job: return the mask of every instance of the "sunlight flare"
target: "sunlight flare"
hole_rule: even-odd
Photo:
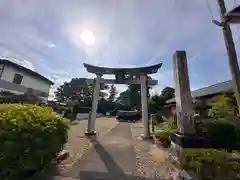
[[[95,43],[95,38],[92,32],[88,30],[84,30],[81,34],[81,36],[80,36],[82,41],[87,45],[94,45]]]

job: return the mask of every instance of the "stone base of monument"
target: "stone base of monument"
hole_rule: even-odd
[[[188,174],[188,173],[182,166],[180,160],[181,155],[185,147],[186,148],[212,148],[212,142],[206,138],[204,137],[192,135],[183,135],[179,133],[174,133],[170,135],[171,143],[169,150],[168,163],[168,168],[169,174],[172,178],[174,180],[182,180],[180,179],[189,180],[194,180],[195,178]]]
[[[97,135],[97,132],[95,131],[90,132],[86,130],[84,134],[86,134],[84,135],[88,137],[95,136]]]
[[[177,144],[172,141],[171,140],[171,144],[169,149],[168,162],[168,169],[169,177],[173,178],[171,179],[174,180],[195,180],[195,178],[188,174],[188,172],[184,170],[184,169],[181,164],[180,159],[181,154],[184,148]]]
[[[180,146],[184,148],[217,148],[217,146],[221,147],[222,146],[218,143],[214,143],[205,137],[196,135],[190,135],[184,134],[184,135],[177,132],[170,135],[170,137],[171,141]]]
[[[171,141],[180,146],[184,148],[206,148],[223,149],[227,149],[227,148],[223,142],[219,141],[214,141],[203,136],[195,135],[191,135],[183,134],[185,135],[178,133],[174,133],[170,135],[170,137]]]
[[[171,155],[169,158],[170,163],[169,163],[170,165],[168,167],[169,177],[173,178],[171,179],[174,180],[196,180],[196,178],[192,177],[189,173],[182,168],[181,169],[181,165],[178,163],[179,162],[173,159],[171,161]]]

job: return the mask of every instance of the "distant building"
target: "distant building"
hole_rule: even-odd
[[[13,62],[5,59],[0,59],[0,91],[7,91],[11,92],[15,94],[23,94],[29,91],[29,89],[30,89],[39,96],[45,99],[47,99],[49,95],[50,86],[53,85],[53,82],[45,77],[36,72],[29,69]]]
[[[208,99],[213,97],[213,96],[228,92],[233,92],[233,84],[232,80],[228,80],[220,83],[215,84],[205,87],[201,88],[191,92],[191,93],[193,100],[193,101],[197,99]],[[176,103],[174,98],[167,100],[167,104],[169,104]]]
[[[191,92],[193,102],[198,102],[196,101],[200,100],[206,104],[210,104],[212,100],[213,97],[221,94],[228,93],[233,93],[233,84],[232,80],[228,80],[223,82],[214,84],[206,87],[201,88]],[[176,113],[176,104],[175,97],[171,99],[170,99],[167,101],[165,106],[164,107],[169,109],[173,115],[174,114]],[[206,108],[208,108],[207,106]]]

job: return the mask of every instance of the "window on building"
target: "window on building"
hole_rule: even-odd
[[[22,75],[16,73],[14,76],[13,83],[17,84],[21,84],[23,77]]]

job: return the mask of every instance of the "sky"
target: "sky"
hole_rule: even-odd
[[[54,92],[58,86],[74,77],[85,77],[92,78],[94,75],[87,73],[83,66],[84,62],[95,65],[111,67],[136,67],[156,64],[161,62],[163,65],[159,72],[151,77],[158,80],[158,85],[153,88],[153,93],[160,93],[163,88],[167,86],[174,86],[173,77],[173,54],[178,50],[183,50],[187,51],[189,75],[191,89],[196,89],[219,82],[227,80],[231,78],[229,70],[227,57],[221,28],[212,23],[212,18],[219,20],[219,12],[216,0],[121,0],[20,0],[0,0],[0,57],[7,58],[28,68],[38,72],[55,82],[50,91],[50,98],[54,97]],[[237,53],[239,54],[240,42],[240,25],[233,25],[232,29]],[[228,9],[233,8],[236,4],[240,4],[240,0],[225,0]],[[86,43],[82,37],[83,33],[87,34],[87,40],[94,38],[91,43]],[[121,85],[117,87],[119,93],[125,89],[126,85]]]

